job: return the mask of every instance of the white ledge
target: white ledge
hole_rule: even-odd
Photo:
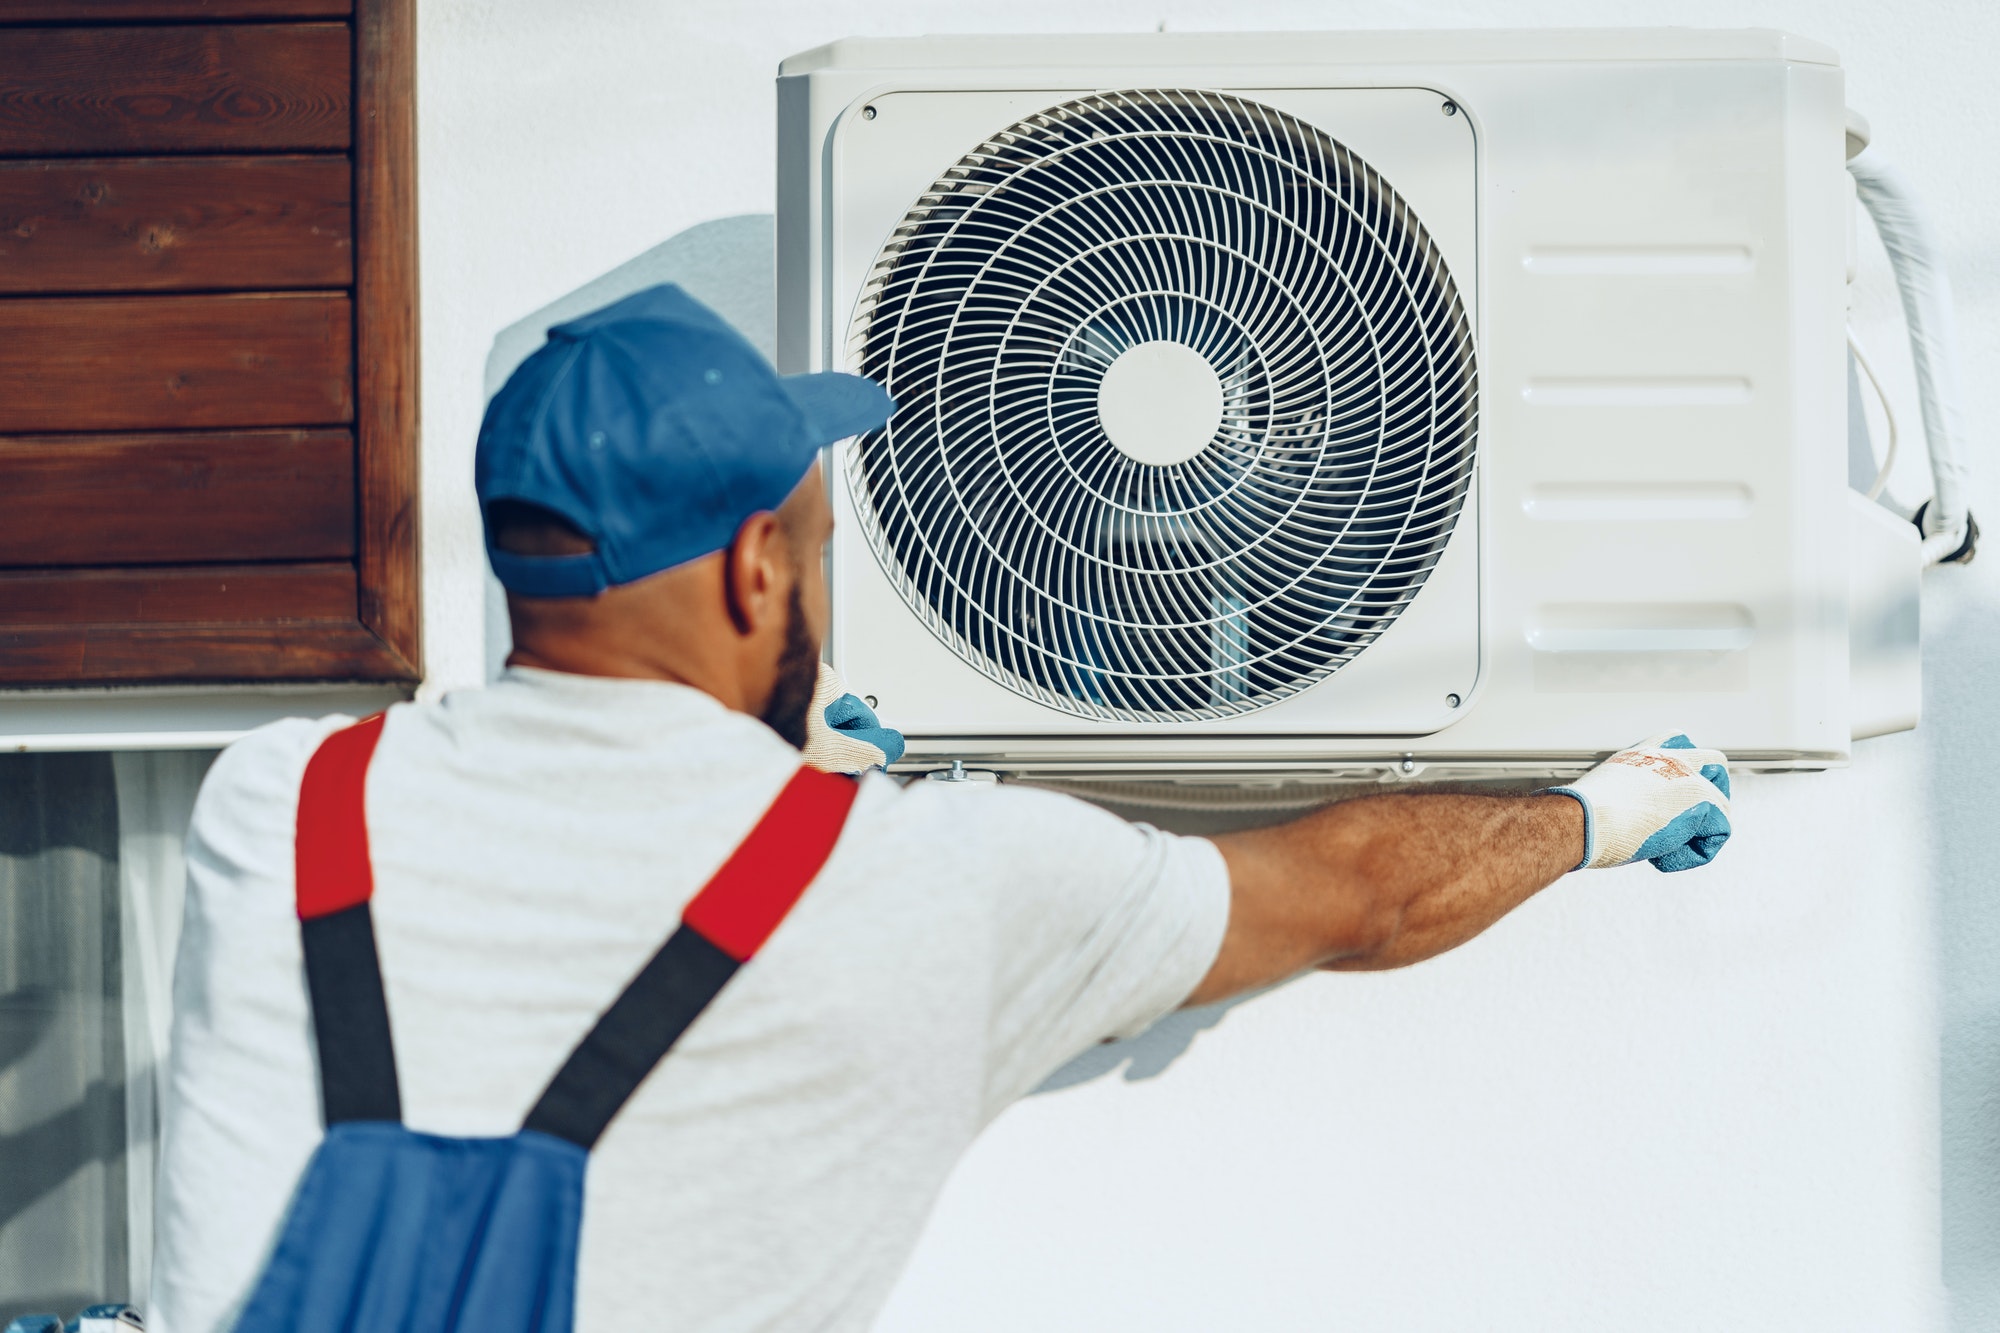
[[[406,688],[346,683],[266,686],[154,687],[0,692],[0,752],[152,750],[218,748],[267,723],[286,717],[314,717],[337,713],[362,716],[409,697]]]

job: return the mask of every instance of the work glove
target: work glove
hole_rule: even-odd
[[[846,691],[837,671],[822,662],[807,719],[807,742],[802,753],[807,764],[828,773],[857,774],[871,767],[892,764],[904,754],[905,746],[903,735],[882,725],[866,702]]]
[[[1730,784],[1722,752],[1696,748],[1686,735],[1660,735],[1617,753],[1569,785],[1547,790],[1575,798],[1584,808],[1585,850],[1577,869],[1610,867],[1647,859],[1660,871],[1675,872],[1706,864],[1715,857],[1730,836]]]

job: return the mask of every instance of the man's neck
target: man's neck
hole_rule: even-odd
[[[614,653],[574,653],[550,654],[516,646],[506,659],[506,665],[579,676],[657,681],[690,686],[728,702],[721,691],[702,680],[698,674],[638,655]]]

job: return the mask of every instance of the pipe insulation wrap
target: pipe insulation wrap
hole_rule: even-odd
[[[1960,446],[1964,430],[1960,409],[1957,337],[1948,278],[1935,239],[1913,195],[1898,173],[1865,149],[1847,163],[1860,200],[1869,213],[1892,263],[1907,324],[1934,487],[1933,500],[1924,516],[1924,559],[1935,564],[1963,544],[1967,525],[1966,477]]]

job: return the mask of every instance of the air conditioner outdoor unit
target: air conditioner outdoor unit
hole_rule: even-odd
[[[1756,766],[1817,768],[1845,760],[1851,737],[1915,724],[1916,530],[1848,493],[1845,319],[1853,243],[1842,70],[1823,46],[1776,32],[1628,31],[935,38],[843,41],[785,61],[779,79],[778,293],[781,368],[851,370],[881,379],[901,403],[889,426],[834,450],[831,660],[911,741],[910,761],[1038,774],[1312,778],[1386,772],[1568,772],[1659,727],[1680,727]],[[1861,619],[1871,682],[1850,690],[1850,631]]]

